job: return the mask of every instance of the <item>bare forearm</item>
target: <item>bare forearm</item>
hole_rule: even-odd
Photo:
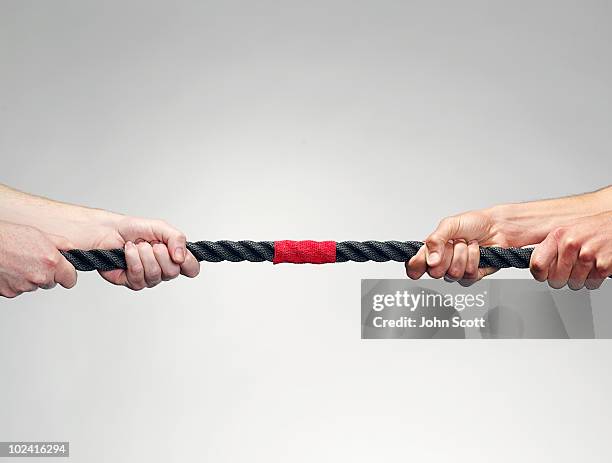
[[[501,233],[508,237],[511,242],[521,246],[539,243],[554,229],[581,218],[612,210],[612,185],[608,187],[589,193],[561,198],[522,203],[506,204],[492,207],[488,212]]]
[[[18,191],[0,184],[0,220],[35,227],[44,232],[65,237],[76,245],[86,247],[96,239],[92,235],[92,231],[111,226],[122,216],[117,214],[102,210],[64,203]]]

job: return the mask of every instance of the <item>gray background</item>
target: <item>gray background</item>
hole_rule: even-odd
[[[582,192],[611,183],[612,9],[609,2],[319,2],[44,2],[1,0],[0,5],[0,181],[25,190],[64,200],[138,215],[163,217],[195,239],[421,239],[444,215],[498,203]],[[95,274],[82,274],[74,291],[53,290],[0,301],[0,439],[5,440],[70,440],[72,462],[185,461],[198,457],[208,461],[379,461],[409,457],[418,461],[575,461],[589,454],[588,461],[611,461],[609,440],[612,344],[604,341],[361,341],[360,336],[360,278],[399,278],[405,273],[401,263],[311,267],[256,264],[208,264],[196,281],[183,279],[138,294],[108,285]],[[524,271],[504,271],[504,276],[528,276]]]

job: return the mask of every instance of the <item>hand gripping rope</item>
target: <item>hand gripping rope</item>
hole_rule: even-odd
[[[335,242],[331,241],[285,241],[267,241],[258,242],[250,241],[203,241],[187,243],[187,248],[198,261],[219,262],[224,261],[239,262],[243,261],[303,264],[320,264],[353,261],[358,262],[374,261],[379,262],[393,261],[405,262],[412,258],[423,245],[421,241],[366,241],[362,242],[352,241]],[[61,251],[65,258],[79,271],[126,269],[124,249],[97,250],[79,250]],[[533,248],[514,248],[480,247],[480,267],[509,268],[528,268]]]

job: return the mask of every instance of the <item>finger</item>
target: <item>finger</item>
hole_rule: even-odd
[[[479,245],[477,241],[473,240],[468,244],[467,251],[467,261],[465,271],[463,277],[460,282],[464,286],[468,286],[472,284],[478,280],[479,274],[480,249]]]
[[[530,260],[530,270],[534,278],[538,281],[542,282],[548,280],[549,272],[551,266],[557,257],[557,243],[552,233],[551,233],[538,245],[535,247]]]
[[[50,281],[46,284],[39,286],[43,289],[53,289],[58,283],[66,288],[71,288],[77,283],[77,275],[76,271],[72,265],[68,263],[69,267],[61,266],[59,277],[56,271],[53,281]],[[54,234],[46,234],[46,236],[58,250],[65,251],[77,248],[73,243],[69,241],[66,237]],[[58,281],[63,279],[64,283],[72,286],[66,286]]]
[[[186,238],[183,233],[163,221],[155,221],[153,228],[154,234],[159,237],[162,242],[167,246],[171,257],[174,262],[179,265],[184,263],[187,255],[186,242]]]
[[[194,278],[199,274],[200,270],[200,263],[196,259],[191,253],[192,252],[187,252],[186,256],[185,261],[181,266],[181,274],[190,278]]]
[[[101,277],[113,284],[123,286],[129,286],[127,279],[126,270],[122,269],[115,269],[108,271],[98,271]]]
[[[151,288],[162,282],[162,270],[154,255],[152,247],[148,242],[141,242],[136,245],[144,271],[144,277],[147,287]]]
[[[124,250],[126,263],[125,280],[125,285],[134,290],[138,291],[146,287],[146,284],[143,264],[141,261],[140,254],[136,246],[133,242],[129,241],[125,244]]]
[[[598,289],[606,278],[606,276],[596,269],[595,264],[587,277],[585,283],[585,287],[589,289],[589,290],[593,290]]]
[[[604,253],[600,253],[602,254],[598,255],[594,265],[598,271],[601,275],[601,276],[605,278],[612,275],[612,255]]]
[[[477,273],[475,278],[465,278],[458,281],[462,286],[467,287],[472,285],[483,278],[494,273],[498,271],[499,269],[492,267],[481,268],[477,269]]]
[[[552,263],[548,277],[549,285],[554,288],[557,289],[564,287],[568,282],[573,268],[578,258],[580,247],[576,241],[568,239],[564,239],[558,243],[557,259]]]
[[[9,285],[6,281],[3,285],[0,281],[0,296],[11,299],[16,297],[20,294],[17,291],[13,290],[11,285]]]
[[[13,282],[10,286],[11,290],[18,295],[25,293],[30,292],[36,291],[41,286],[33,283],[26,280],[18,280],[20,281]]]
[[[63,288],[69,289],[75,286],[77,282],[77,273],[75,268],[62,256],[61,257],[55,271],[54,279],[54,283],[60,284]],[[56,286],[53,284],[48,287]]]
[[[456,236],[459,229],[459,221],[457,217],[449,217],[442,220],[436,229],[425,239],[426,251],[426,257],[427,263],[430,268],[439,265],[444,259],[443,253],[448,249],[446,245],[453,238],[460,238]]]
[[[428,270],[428,274],[433,278],[439,279],[444,276],[447,272],[450,265],[452,261],[453,255],[453,244],[450,240],[444,247],[442,253],[442,260],[438,265],[434,266],[429,266]]]
[[[405,264],[406,268],[407,276],[414,280],[421,278],[427,269],[426,256],[426,247],[422,246],[412,258]]]
[[[486,267],[482,268],[478,268],[478,276],[477,280],[479,280],[494,273],[495,273],[500,269],[493,267]]]
[[[467,243],[463,240],[455,240],[454,243],[453,256],[448,270],[446,274],[451,280],[456,281],[460,279],[464,276],[466,270],[468,257],[468,247]]]
[[[38,285],[39,288],[44,289],[46,290],[55,288],[57,285],[57,280],[56,282],[57,275],[53,274],[50,279],[46,279],[48,280],[44,283]]]
[[[573,290],[578,290],[584,287],[586,280],[594,265],[594,259],[592,255],[588,250],[589,249],[583,247],[579,252],[577,260],[572,269],[568,282],[568,287]]]
[[[155,258],[161,269],[162,275],[162,280],[167,281],[176,278],[180,273],[180,266],[171,260],[168,249],[164,244],[159,243],[152,246]]]

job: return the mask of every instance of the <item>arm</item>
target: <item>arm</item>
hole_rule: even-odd
[[[612,185],[602,189],[584,194],[560,198],[495,206],[489,210],[493,222],[497,224],[498,231],[505,236],[513,243],[508,245],[518,247],[540,243],[552,230],[581,218],[612,210]]]
[[[64,237],[75,247],[84,249],[101,248],[125,248],[127,266],[127,270],[115,270],[108,272],[100,272],[102,276],[113,284],[123,285],[135,290],[154,286],[163,280],[171,279],[181,274],[191,277],[197,276],[199,269],[199,264],[186,248],[186,239],[184,234],[163,221],[131,217],[102,210],[89,208],[55,201],[17,191],[6,186],[0,185],[0,220],[36,228],[49,235],[59,235]]]
[[[569,224],[581,218],[598,214],[612,209],[612,185],[597,191],[563,198],[494,206],[488,209],[468,212],[443,219],[435,230],[425,240],[426,245],[406,264],[407,276],[414,279],[419,278],[426,272],[435,279],[443,277],[453,280],[458,280],[463,284],[469,284],[497,270],[490,268],[479,269],[479,246],[521,247],[540,243],[551,231]]]
[[[0,184],[0,219],[5,221],[34,227],[46,233],[68,237],[77,248],[90,249],[105,231],[115,226],[122,216],[99,209],[94,209],[60,202],[18,191]]]

